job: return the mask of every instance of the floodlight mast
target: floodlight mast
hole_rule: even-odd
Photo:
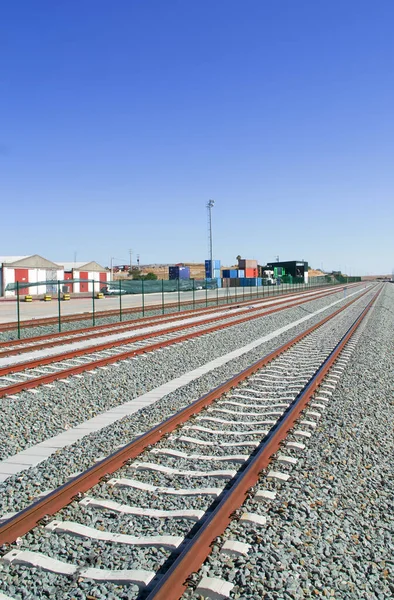
[[[207,204],[208,218],[208,233],[209,245],[210,259],[211,273],[211,277],[212,279],[214,274],[213,261],[213,249],[212,226],[212,209],[214,205],[215,201],[211,199],[210,198]]]

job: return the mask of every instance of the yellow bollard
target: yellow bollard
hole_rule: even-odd
[[[52,300],[52,296],[49,294],[45,294],[44,297],[44,301],[50,301]]]
[[[32,296],[30,295],[26,295],[24,299],[25,302],[32,302]]]
[[[104,298],[104,294],[102,292],[98,292],[97,295],[97,299],[102,299]]]
[[[63,296],[63,300],[65,301],[69,301],[70,299],[70,294],[68,293],[64,293]]]

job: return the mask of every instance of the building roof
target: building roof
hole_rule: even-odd
[[[94,261],[88,262],[63,262],[61,263],[64,268],[65,271],[73,271],[71,270],[79,271],[102,272],[109,270],[104,267],[98,263]],[[60,263],[56,263],[59,264],[60,266]]]
[[[63,269],[63,266],[48,260],[43,257],[39,255],[35,254],[36,255],[17,257],[0,257],[0,262],[3,262],[4,266],[19,268],[19,267],[26,268],[59,269]]]

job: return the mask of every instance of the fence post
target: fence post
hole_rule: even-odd
[[[121,290],[122,292],[121,283],[121,279],[119,279],[119,318],[121,323],[122,321],[122,295]]]
[[[60,289],[60,282],[58,279],[57,283],[58,293],[58,331],[61,332],[61,308]]]
[[[205,293],[206,297],[206,308],[208,305],[208,295],[207,280],[207,276],[205,279],[205,287],[206,295]]]
[[[193,296],[193,311],[195,308],[195,278],[193,278],[193,290],[192,288]]]
[[[180,310],[180,279],[178,276],[178,313]]]
[[[219,286],[217,282],[217,289],[216,287],[217,291],[217,295],[216,293],[217,297],[217,307],[219,304]]]
[[[245,281],[243,281],[242,290],[243,288],[243,302],[245,299]]]
[[[94,288],[94,280],[90,280],[92,281],[92,310],[93,308],[92,317],[92,323],[94,327],[95,325],[95,305]]]
[[[144,292],[144,279],[141,279],[142,298],[142,315],[144,318],[145,314],[145,309]]]
[[[164,316],[164,281],[162,278],[162,295],[161,293],[162,299],[162,313]]]
[[[17,282],[17,335],[19,340],[21,336],[20,323],[20,297],[19,286],[19,282]]]

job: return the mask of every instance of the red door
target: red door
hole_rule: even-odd
[[[20,284],[29,282],[28,281],[28,269],[15,269],[15,282],[19,282]],[[28,288],[26,287],[19,287],[19,293],[24,295],[28,294]]]
[[[65,272],[64,275],[64,279],[67,280],[71,280],[73,279],[73,275],[72,272]],[[68,284],[63,284],[65,285],[69,288],[69,292],[73,292],[73,284],[71,283],[66,283]]]
[[[81,281],[80,284],[80,292],[88,292],[88,282],[86,281]],[[88,278],[88,272],[80,272],[79,277],[80,279],[84,279],[87,280]]]

